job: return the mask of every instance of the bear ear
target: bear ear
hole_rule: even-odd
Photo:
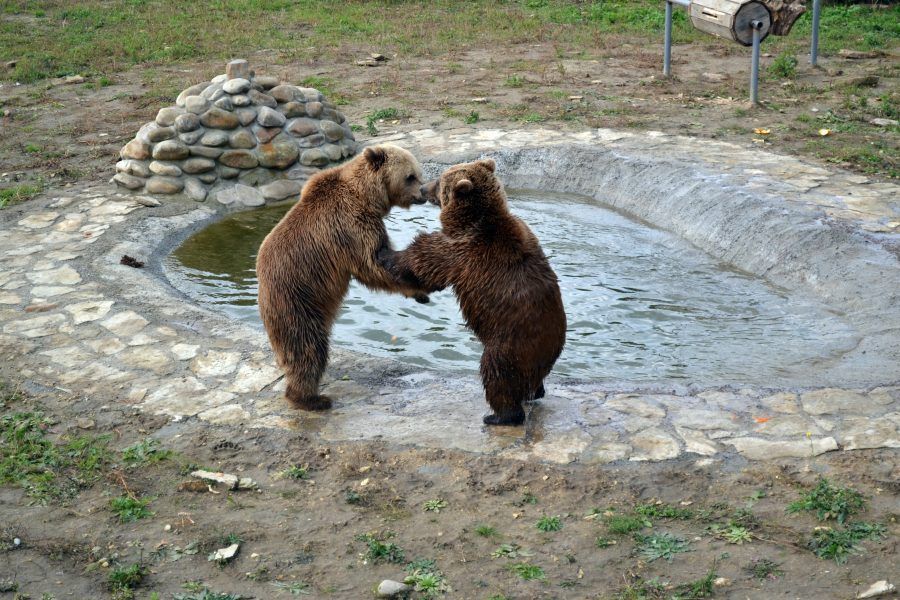
[[[471,191],[474,187],[471,181],[467,179],[460,179],[454,186],[454,195],[464,195]]]
[[[364,152],[364,156],[371,167],[373,171],[377,171],[383,166],[387,159],[387,155],[384,149],[380,147],[367,147]]]
[[[491,172],[495,172],[496,164],[493,159],[484,159],[477,162]]]

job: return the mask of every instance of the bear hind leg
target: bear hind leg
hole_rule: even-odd
[[[523,378],[508,366],[504,367],[504,362],[485,354],[482,358],[481,373],[487,401],[494,413],[483,417],[483,422],[487,425],[521,425],[525,420],[525,412],[522,405],[527,396],[522,384]]]
[[[300,358],[294,355],[293,360],[285,361],[283,365],[286,376],[286,382],[285,397],[293,408],[314,411],[326,410],[332,408],[332,400],[327,396],[319,394],[319,384],[327,363],[327,336],[325,341],[308,345]]]

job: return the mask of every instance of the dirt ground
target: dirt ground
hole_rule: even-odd
[[[851,598],[877,580],[900,574],[897,548],[900,459],[896,450],[843,452],[775,464],[748,463],[739,458],[598,467],[525,463],[457,452],[360,443],[318,447],[305,433],[216,427],[147,416],[103,399],[25,387],[20,399],[3,399],[2,414],[39,410],[54,424],[45,432],[52,439],[112,432],[113,453],[152,437],[176,455],[152,464],[129,469],[113,459],[71,502],[38,505],[16,485],[0,486],[0,598],[125,598],[129,593],[106,586],[112,570],[140,562],[149,573],[133,592],[135,598],[285,598],[297,596],[367,599],[381,579],[403,580],[409,561],[431,558],[451,589],[443,597],[473,599],[707,597],[676,587],[714,573],[718,582],[710,592],[715,598]],[[662,80],[660,49],[607,41],[595,60],[542,43],[466,51],[442,61],[396,57],[373,69],[353,64],[374,49],[348,48],[341,59],[327,64],[275,64],[265,52],[246,56],[258,70],[294,82],[317,76],[366,139],[366,118],[379,109],[397,108],[401,117],[372,123],[379,132],[424,128],[609,127],[651,129],[767,146],[813,159],[821,152],[836,164],[866,171],[865,161],[845,160],[829,144],[897,148],[897,134],[871,127],[846,127],[818,117],[845,113],[860,88],[871,98],[896,93],[897,57],[885,56],[860,60],[826,58],[818,70],[800,60],[795,78],[762,82],[763,107],[751,108],[746,101],[749,60],[746,50],[724,45],[674,49],[674,79]],[[225,63],[202,63],[120,72],[110,82],[11,84],[0,86],[4,114],[0,136],[0,187],[32,182],[51,187],[111,177],[119,148],[182,89],[222,72]],[[863,542],[864,552],[841,564],[818,558],[805,546],[818,522],[814,515],[784,512],[821,475],[861,491],[870,501],[861,519],[886,525],[887,537]],[[692,512],[690,519],[651,518],[640,534],[670,532],[688,542],[688,552],[650,562],[632,535],[611,533],[608,519],[658,501]],[[259,490],[181,489],[197,465],[253,478]],[[150,498],[151,517],[122,525],[110,510],[110,500],[122,494]],[[363,558],[367,545],[357,537],[369,533],[403,549],[404,560],[394,563]],[[229,538],[242,540],[236,558],[223,566],[206,559]],[[752,539],[730,544],[717,530],[732,521],[746,525]],[[541,567],[545,577],[527,581],[510,569],[519,562]],[[770,574],[757,577],[749,568],[764,558],[778,564]],[[535,522],[558,515],[563,529],[543,533]],[[519,545],[517,557],[490,556],[504,544]],[[860,119],[878,115],[876,101],[854,110]],[[2,376],[13,385],[21,384],[8,360]],[[299,465],[308,478],[293,479],[284,472]],[[445,500],[440,512],[424,510],[426,501]],[[898,165],[872,167],[883,178]],[[201,595],[202,587],[231,595]],[[770,129],[769,135],[754,135],[754,128]],[[819,138],[820,127],[836,131]]]

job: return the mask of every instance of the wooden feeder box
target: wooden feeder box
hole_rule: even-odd
[[[694,27],[705,32],[749,46],[753,45],[753,22],[761,23],[760,32],[760,40],[764,39],[769,34],[772,24],[772,18],[769,10],[765,4],[758,0],[692,0],[690,7],[691,20]]]

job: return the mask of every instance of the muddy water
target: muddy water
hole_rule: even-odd
[[[856,344],[852,329],[837,315],[814,301],[793,296],[758,279],[730,269],[675,236],[637,222],[575,196],[520,191],[510,193],[512,211],[528,223],[541,241],[560,282],[569,323],[566,348],[553,373],[572,379],[640,382],[675,381],[709,384],[805,385],[827,370],[829,361]],[[353,282],[331,337],[334,344],[444,371],[476,371],[482,348],[463,324],[451,290],[432,295],[431,305],[421,305],[399,296],[372,292]],[[233,215],[195,234],[166,259],[166,272],[173,284],[195,300],[225,312],[235,318],[260,323],[256,305],[255,253],[262,240],[287,209],[278,207]],[[388,218],[388,229],[396,248],[403,248],[418,231],[438,229],[437,208],[418,205],[409,211],[395,211]]]

